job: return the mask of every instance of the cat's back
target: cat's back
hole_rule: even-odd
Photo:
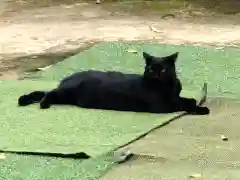
[[[133,79],[139,77],[139,75],[135,74],[128,74],[116,71],[105,71],[107,72],[94,70],[89,70],[87,71],[83,71],[74,73],[71,75],[63,79],[60,83],[59,87],[70,87],[78,85],[82,83],[83,82],[90,81],[94,79],[100,80],[101,81],[105,83],[109,83],[119,81],[124,81]]]

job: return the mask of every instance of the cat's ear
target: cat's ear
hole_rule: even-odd
[[[153,56],[152,56],[149,54],[145,52],[143,52],[143,56],[145,60],[146,65],[150,65],[151,64],[153,60]]]
[[[171,64],[175,64],[176,61],[178,57],[179,52],[175,52],[177,53],[174,53],[166,57],[167,61],[171,63]]]

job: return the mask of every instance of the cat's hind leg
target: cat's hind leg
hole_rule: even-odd
[[[40,108],[42,109],[46,109],[50,108],[51,105],[56,103],[56,101],[59,97],[57,96],[59,96],[57,90],[51,90],[53,91],[49,91],[40,102]]]
[[[35,91],[28,94],[25,94],[19,97],[18,101],[18,105],[21,106],[26,106],[31,104],[40,102],[43,99],[47,92],[43,91]]]
[[[51,91],[47,92],[43,99],[41,100],[40,104],[40,108],[42,109],[46,109],[50,108],[51,105],[70,105],[79,106],[83,104],[83,101],[88,101],[88,99],[86,96],[85,98],[80,94],[86,94],[86,91],[91,91],[96,89],[101,82],[101,80],[92,78],[91,80],[84,81],[80,83],[66,86],[59,87]],[[81,96],[81,98],[78,97]]]
[[[73,105],[75,101],[75,92],[71,89],[73,88],[58,88],[51,91],[47,92],[43,99],[41,100],[40,104],[40,108],[42,109],[46,109],[50,108],[50,106],[54,104],[69,105]]]

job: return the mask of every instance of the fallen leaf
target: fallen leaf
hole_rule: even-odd
[[[221,135],[221,139],[224,141],[228,141],[228,138],[223,135]]]
[[[127,52],[132,53],[137,53],[137,51],[133,49],[128,49]]]
[[[160,33],[162,32],[155,27],[154,26],[150,26],[150,28],[153,32]]]
[[[6,159],[6,157],[4,153],[0,153],[0,159]]]
[[[130,152],[132,151],[127,150],[127,151],[118,152],[116,155],[117,157],[117,161],[116,162],[120,164],[120,163],[124,163],[125,162],[133,156],[134,155]]]
[[[217,47],[214,49],[220,50],[224,49],[224,47]]]
[[[195,174],[193,174],[189,175],[189,178],[201,178],[203,176],[201,174],[197,173]]]
[[[96,0],[96,4],[100,4],[102,2],[100,0]]]
[[[41,68],[37,68],[37,70],[39,70],[43,71],[51,67],[53,65],[51,65]]]
[[[166,14],[161,17],[164,19],[166,19],[170,17],[170,18],[174,19],[175,17],[175,15],[173,14]]]
[[[72,8],[74,6],[70,5],[64,5],[63,8]]]

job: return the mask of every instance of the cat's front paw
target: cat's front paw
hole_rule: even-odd
[[[46,109],[50,108],[51,105],[49,105],[51,104],[45,101],[42,101],[40,104],[40,109]]]
[[[31,100],[28,95],[23,95],[19,97],[18,101],[18,105],[21,106],[26,106],[32,103]]]
[[[194,107],[192,106],[196,106],[197,102],[195,99],[191,98],[192,99],[188,99],[188,105]]]
[[[208,107],[200,107],[200,106],[196,108],[195,111],[194,113],[193,111],[193,114],[200,115],[207,115],[211,112],[210,111]]]

